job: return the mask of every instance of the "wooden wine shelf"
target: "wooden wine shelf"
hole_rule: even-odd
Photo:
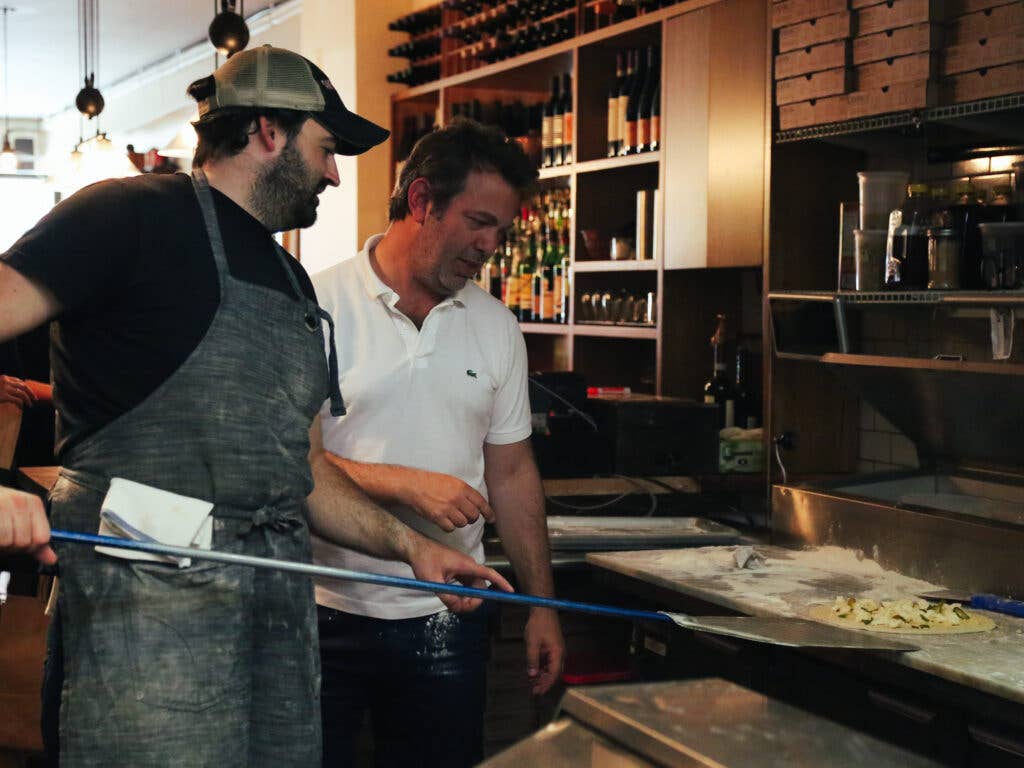
[[[579,273],[646,271],[657,271],[659,265],[655,259],[639,260],[633,259],[631,260],[612,260],[576,261],[573,265],[574,272]]]
[[[504,73],[555,56],[570,53],[574,50],[657,24],[685,12],[690,12],[715,4],[719,0],[687,0],[680,3],[604,28],[576,36],[567,40],[511,58],[407,89],[392,96],[393,101],[402,101],[437,92],[449,87],[463,85]]]

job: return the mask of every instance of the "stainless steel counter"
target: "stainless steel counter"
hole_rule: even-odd
[[[642,766],[717,766],[721,768],[793,768],[801,766],[836,768],[930,768],[939,765],[921,756],[723,680],[709,679],[689,681],[605,686],[569,690],[560,704],[563,717],[524,741],[481,764],[487,768],[598,766],[605,768],[638,768]]]

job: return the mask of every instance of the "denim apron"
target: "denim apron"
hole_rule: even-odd
[[[321,750],[317,621],[311,579],[298,575],[197,561],[190,568],[110,558],[80,545],[58,544],[61,587],[58,603],[65,668],[60,717],[60,757],[62,766],[319,766]],[[96,532],[100,505],[113,475],[214,503],[213,547],[218,550],[297,561],[310,561],[309,531],[302,503],[314,487],[308,460],[308,428],[328,395],[334,412],[344,413],[337,382],[333,327],[328,314],[304,296],[280,248],[275,249],[291,285],[292,295],[235,279],[230,274],[208,182],[200,169],[192,177],[216,263],[221,300],[208,331],[187,360],[147,399],[71,449],[51,496],[52,523],[57,528]],[[323,319],[330,327],[330,356],[325,361]]]

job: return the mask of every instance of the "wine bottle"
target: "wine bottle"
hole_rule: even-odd
[[[658,58],[656,50],[653,46],[649,46],[647,52],[647,66],[645,79],[640,98],[638,121],[637,152],[652,151],[651,128],[652,111],[654,95],[657,91],[660,72]]]
[[[563,164],[564,158],[564,104],[560,89],[561,78],[557,76],[553,77],[552,101],[553,99],[552,121],[551,153],[553,166],[559,166]]]
[[[720,428],[734,426],[735,421],[734,406],[734,397],[731,386],[726,375],[726,366],[721,357],[722,347],[724,343],[725,329],[725,315],[719,314],[717,318],[718,323],[714,334],[711,338],[711,344],[713,351],[713,372],[711,377],[704,386],[704,403],[718,406]]]
[[[613,157],[618,155],[620,138],[619,129],[618,99],[625,73],[623,53],[620,51],[616,56],[616,76],[609,90],[607,102],[607,157]]]
[[[555,109],[558,98],[558,89],[559,85],[558,76],[553,76],[552,81],[551,98],[545,103],[543,112],[542,133],[542,167],[551,167],[553,164],[553,154],[552,150],[553,144],[554,118]]]
[[[627,126],[627,114],[629,97],[635,76],[635,51],[626,51],[626,72],[618,96],[618,126],[619,142],[618,155],[623,156],[627,154],[628,143]]]
[[[640,151],[639,140],[639,119],[641,98],[647,76],[647,71],[642,60],[638,49],[635,53],[635,61],[634,74],[627,100],[626,117],[626,132],[624,154],[634,154]]]
[[[660,88],[660,77],[652,98],[650,125],[650,140],[648,146],[649,151],[658,151],[660,148],[660,107],[661,103]]]
[[[563,76],[562,93],[563,136],[562,143],[562,164],[569,164],[573,162],[573,146],[574,122],[572,83],[571,74],[565,72]]]

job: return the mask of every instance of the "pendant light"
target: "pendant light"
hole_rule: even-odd
[[[217,51],[230,58],[235,53],[244,49],[250,40],[250,33],[243,16],[244,12],[244,2],[240,6],[241,13],[235,11],[236,0],[220,0],[218,13],[218,0],[214,1],[215,16],[208,29],[208,35],[211,42]]]
[[[8,14],[15,9],[5,6],[1,9],[3,13],[4,83],[4,135],[2,149],[0,153],[0,173],[13,173],[17,171],[17,156],[10,141],[9,130],[9,94],[8,61],[9,57],[7,32],[8,26]]]
[[[80,73],[85,84],[76,96],[75,104],[80,113],[91,120],[102,112],[105,104],[102,94],[95,86],[95,73],[98,69],[98,58],[99,0],[79,0],[79,25],[82,36],[80,55]]]

